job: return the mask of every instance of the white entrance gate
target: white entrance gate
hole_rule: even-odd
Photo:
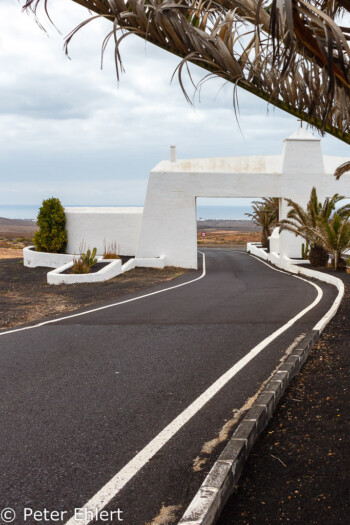
[[[165,265],[192,268],[197,268],[197,234],[196,197],[280,197],[280,218],[286,218],[287,206],[283,198],[290,198],[305,206],[309,198],[312,187],[315,186],[320,200],[338,193],[350,198],[350,176],[344,175],[340,181],[336,181],[333,174],[337,166],[350,159],[339,157],[322,156],[320,139],[314,137],[302,128],[285,140],[282,155],[270,156],[255,156],[202,159],[176,160],[173,149],[170,161],[162,161],[151,171],[149,179],[136,258],[164,258]],[[301,257],[301,240],[288,232],[283,232],[279,238],[279,254],[291,257]]]

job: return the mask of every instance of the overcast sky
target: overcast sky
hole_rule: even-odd
[[[53,195],[60,198],[64,204],[143,205],[149,171],[161,160],[168,157],[169,144],[176,144],[179,158],[241,155],[280,154],[283,140],[299,127],[296,119],[272,108],[267,112],[266,104],[250,94],[239,91],[241,135],[232,107],[232,86],[217,80],[207,82],[192,108],[186,101],[176,78],[170,81],[179,59],[134,36],[127,37],[121,47],[125,70],[118,85],[115,73],[112,44],[106,53],[103,71],[100,67],[101,42],[111,26],[107,21],[92,22],[77,34],[70,45],[70,60],[63,53],[63,37],[89,14],[86,10],[69,0],[50,1],[52,16],[62,34],[58,34],[42,13],[41,20],[48,31],[48,35],[39,29],[32,16],[22,13],[18,0],[0,0],[0,204],[36,204]],[[348,146],[330,137],[323,139],[323,151],[327,154],[349,156]],[[199,68],[192,68],[197,81],[203,74]]]

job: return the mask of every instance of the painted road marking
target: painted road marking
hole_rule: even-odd
[[[203,252],[199,252],[203,257],[203,269],[202,274],[198,277],[190,281],[170,287],[157,291],[146,294],[138,297],[92,309],[83,312],[62,317],[56,319],[50,320],[30,326],[6,331],[7,332],[1,332],[0,335],[1,336],[41,327],[46,325],[73,318],[85,315],[99,311],[118,306],[135,301],[175,289],[181,287],[191,284],[205,277],[206,273],[206,268],[205,255]]]
[[[325,279],[321,277],[325,274],[321,274],[315,270],[308,270],[316,274],[319,273],[319,276],[315,275],[313,277],[320,280],[329,285],[337,287],[338,292],[337,296],[328,312],[323,316],[313,328],[313,330],[317,330],[321,334],[326,326],[337,312],[345,292],[344,284],[341,279],[334,277],[332,278],[336,280],[336,283],[332,282],[329,282]],[[271,268],[271,266],[262,260],[258,257],[252,254],[248,254],[247,252],[241,252],[251,256],[252,257]],[[310,281],[301,277],[290,273],[288,274],[305,281],[308,282]],[[272,268],[279,272],[286,273],[283,270]],[[308,276],[310,280],[311,276]]]
[[[202,408],[240,371],[267,346],[319,303],[323,296],[322,289],[316,284],[305,279],[300,278],[314,287],[317,291],[317,297],[312,303],[272,334],[258,344],[216,381],[189,406],[170,423],[130,461],[86,503],[82,509],[84,516],[90,516],[96,511],[96,507],[100,512],[125,486],[150,460],[184,425]],[[83,525],[87,525],[94,520],[87,518],[79,523]],[[77,523],[73,517],[65,523],[67,525],[74,525]],[[268,265],[271,269],[275,270]]]

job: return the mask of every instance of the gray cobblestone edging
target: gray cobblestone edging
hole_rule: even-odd
[[[318,340],[320,335],[319,330],[312,330],[297,346],[285,362],[281,365],[247,412],[232,437],[205,479],[202,485],[180,520],[179,525],[210,525],[215,523],[240,476],[250,451],[258,437],[268,423],[281,397],[292,379],[298,372],[306,360],[310,350]]]

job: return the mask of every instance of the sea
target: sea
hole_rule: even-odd
[[[250,219],[244,214],[251,211],[250,205],[232,205],[228,206],[224,205],[203,205],[197,204],[197,220],[213,220],[217,219],[224,220],[248,220]],[[11,219],[20,219],[35,220],[41,204],[25,205],[4,205],[0,204],[0,217]],[[64,206],[68,206],[83,207],[82,205],[66,204],[63,203]],[[90,204],[83,206],[104,207],[98,205]],[[129,206],[121,206],[125,208]]]

